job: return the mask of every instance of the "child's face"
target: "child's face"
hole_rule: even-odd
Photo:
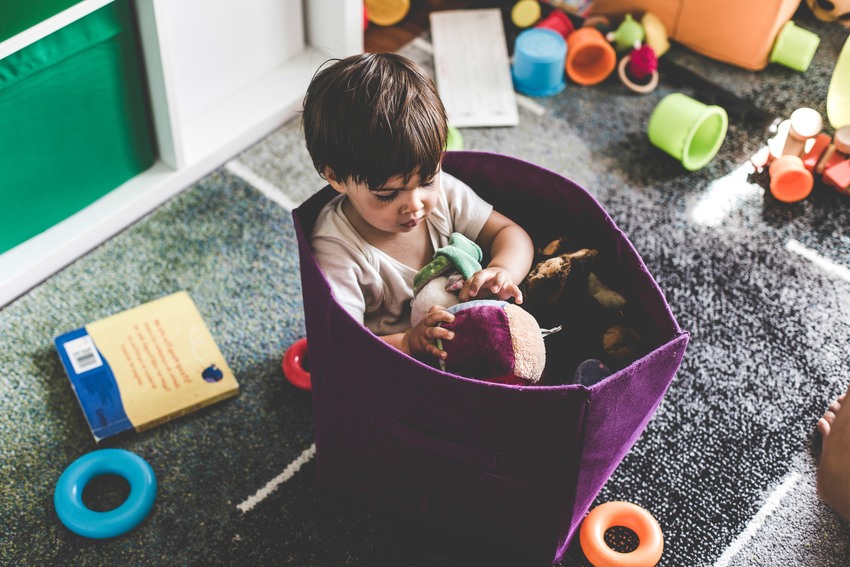
[[[414,174],[405,186],[401,175],[390,178],[380,190],[372,190],[364,183],[355,183],[350,180],[344,183],[328,179],[332,186],[341,193],[346,194],[356,214],[371,227],[385,233],[403,234],[411,232],[419,226],[432,211],[438,202],[442,190],[441,183],[441,174],[439,170],[433,179],[423,184],[418,175]]]

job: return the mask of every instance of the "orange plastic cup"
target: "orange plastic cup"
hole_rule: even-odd
[[[805,166],[801,158],[794,155],[783,155],[771,163],[769,169],[771,194],[779,201],[790,203],[797,202],[805,198],[811,193],[813,186],[813,175]]]
[[[565,67],[567,74],[574,83],[586,86],[595,85],[603,81],[612,73],[616,66],[616,53],[614,47],[608,42],[600,31],[591,27],[583,27],[571,33],[567,38],[568,49]]]

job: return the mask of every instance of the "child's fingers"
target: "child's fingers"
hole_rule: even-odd
[[[497,297],[502,300],[507,300],[512,297],[515,298],[515,302],[518,304],[521,304],[523,300],[522,294],[520,290],[517,285],[511,283],[504,286],[501,291]]]
[[[478,272],[469,279],[467,283],[461,291],[460,298],[462,301],[466,301],[471,297],[475,297],[480,291],[482,284],[485,280],[481,277],[481,272]]]
[[[435,340],[452,340],[455,335],[454,331],[438,326],[434,326],[427,329],[425,334],[428,339],[432,341]]]
[[[429,344],[427,347],[427,352],[436,358],[444,360],[447,358],[447,353],[439,348],[433,344]]]
[[[831,427],[829,423],[823,418],[820,418],[817,423],[817,427],[822,436],[826,436],[829,434]]]
[[[507,281],[507,278],[504,272],[498,271],[491,279],[489,283],[489,288],[492,293],[498,295],[505,285]]]
[[[458,298],[460,302],[464,302],[468,301],[473,298],[471,291],[471,280],[467,280],[463,286],[460,290],[458,294]]]
[[[454,321],[455,317],[452,313],[444,309],[435,310],[432,308],[423,320],[426,326],[430,328],[433,328],[440,323],[450,323]]]
[[[515,299],[515,303],[519,305],[523,303],[523,297],[522,293],[519,289],[519,288],[515,286],[516,288],[516,292],[513,296]]]
[[[504,300],[513,297],[517,299],[517,303],[522,303],[522,296],[517,286],[510,281],[509,274],[503,269],[485,269],[478,272],[471,277],[464,285],[459,294],[460,301],[467,301],[478,296],[484,290],[489,294]]]
[[[827,410],[824,414],[821,420],[825,421],[827,424],[831,424],[835,419],[836,415],[831,410]]]
[[[485,278],[483,277],[479,279],[472,279],[468,288],[468,293],[465,298],[461,297],[462,301],[472,300],[480,297],[485,298],[492,294],[496,295],[501,287],[490,282],[494,281],[490,278]],[[494,285],[497,291],[494,291]]]

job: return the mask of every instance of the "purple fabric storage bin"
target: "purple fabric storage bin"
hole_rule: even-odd
[[[336,193],[328,186],[293,211],[299,246],[312,387],[318,479],[363,495],[373,501],[390,502],[444,521],[483,530],[497,539],[516,541],[532,558],[556,562],[562,558],[594,499],[644,429],[669,386],[681,362],[690,335],[679,327],[659,288],[631,243],[589,193],[560,175],[511,157],[475,152],[447,152],[443,167],[528,230],[538,247],[567,232],[579,231],[590,236],[631,305],[640,311],[651,346],[649,353],[590,388],[579,385],[518,386],[494,384],[441,372],[390,347],[349,316],[333,298],[330,288],[311,252],[309,239],[318,210]]]

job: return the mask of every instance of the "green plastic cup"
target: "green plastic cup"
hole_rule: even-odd
[[[835,65],[827,95],[826,107],[829,121],[833,128],[837,130],[850,124],[850,36],[846,41],[840,53]]]
[[[724,108],[714,105],[707,105],[681,93],[673,93],[664,97],[658,104],[649,118],[648,135],[652,144],[679,160],[687,170],[694,171],[703,167],[713,159],[724,141],[728,126],[728,116]]]
[[[448,134],[446,148],[447,151],[458,151],[463,149],[463,139],[460,131],[455,127],[449,124],[448,129]]]
[[[808,68],[820,43],[820,38],[813,32],[796,26],[790,19],[781,29],[776,38],[768,61],[778,63],[798,71],[805,72]]]

